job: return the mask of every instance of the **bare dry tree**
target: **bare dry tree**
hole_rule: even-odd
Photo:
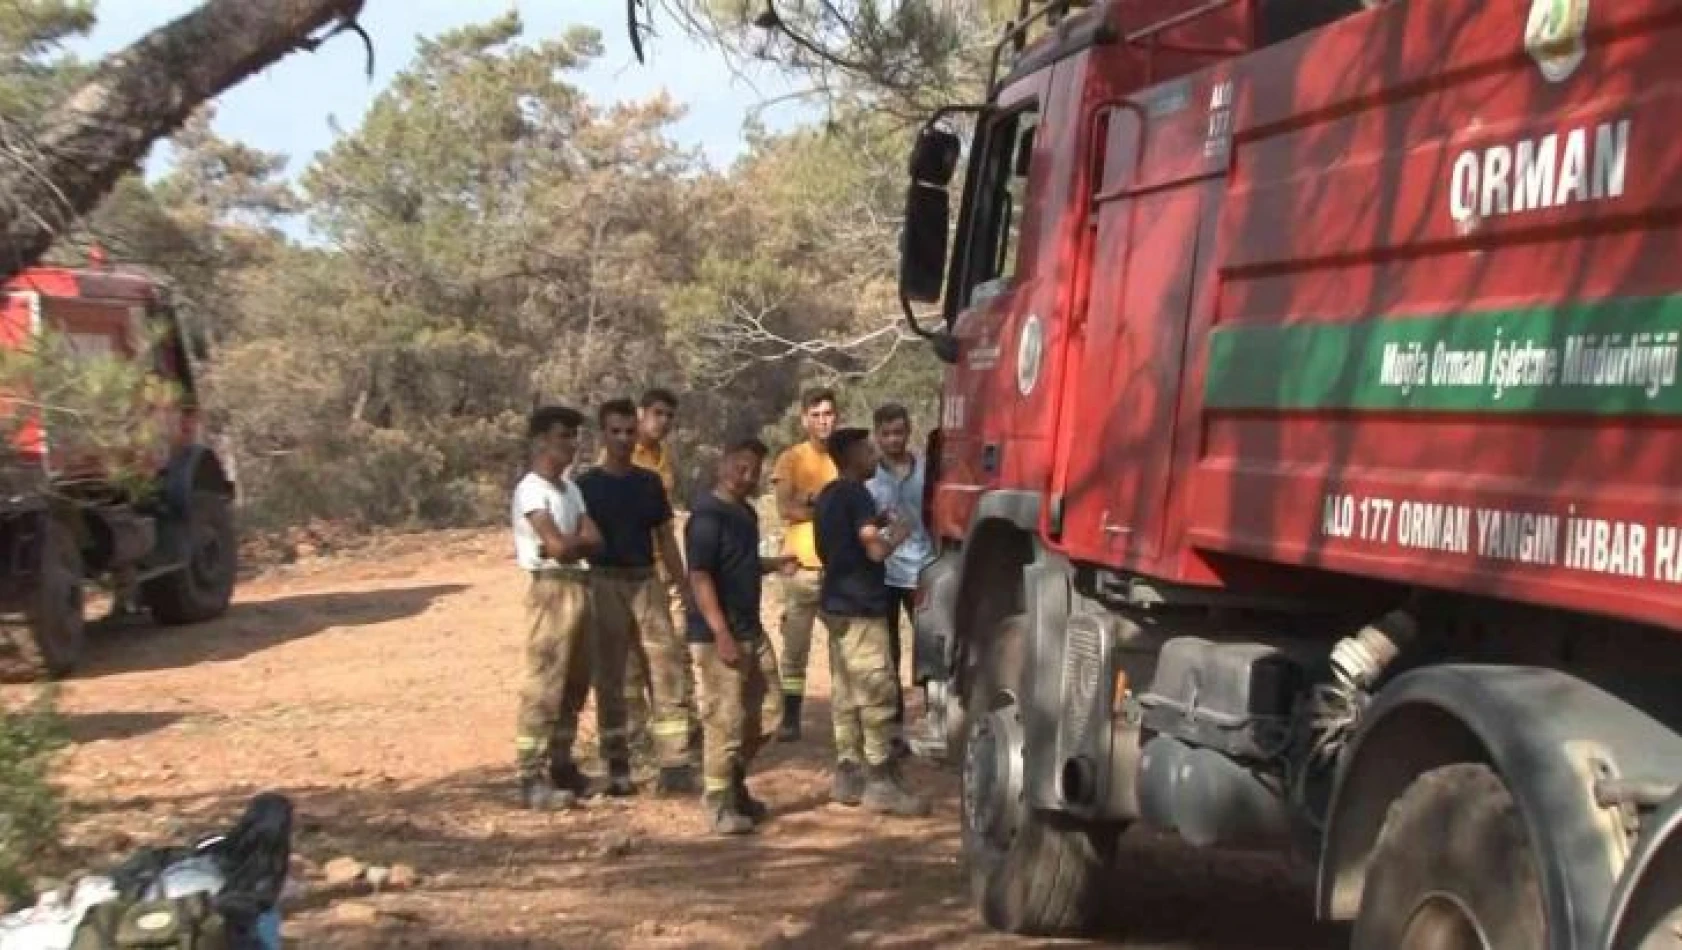
[[[755,366],[802,357],[837,378],[858,379],[873,375],[889,362],[903,345],[919,340],[896,315],[884,314],[881,319],[865,321],[868,328],[829,338],[800,338],[778,330],[773,323],[788,302],[786,298],[753,303],[734,296],[724,299],[725,312],[702,326],[694,335],[709,356],[701,373],[713,384],[726,384]]]

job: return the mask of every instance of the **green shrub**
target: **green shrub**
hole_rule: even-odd
[[[0,709],[0,891],[19,899],[27,894],[31,877],[57,840],[59,801],[57,791],[47,778],[53,752],[65,743],[61,725],[53,710],[52,692],[42,689],[31,703],[15,709]]]

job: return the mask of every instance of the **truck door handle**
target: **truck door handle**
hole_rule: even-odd
[[[996,473],[999,467],[1000,447],[995,443],[984,444],[982,456],[982,467],[984,472],[990,474]]]

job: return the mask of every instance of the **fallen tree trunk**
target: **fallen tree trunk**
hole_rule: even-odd
[[[154,142],[176,130],[198,106],[301,47],[317,31],[331,23],[349,21],[361,10],[364,0],[208,0],[202,6],[99,62],[88,79],[30,130],[6,128],[0,139],[0,281],[35,262],[69,224],[92,209],[124,174],[136,168]]]

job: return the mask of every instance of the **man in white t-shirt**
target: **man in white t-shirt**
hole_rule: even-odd
[[[521,693],[516,742],[522,799],[526,807],[539,810],[570,806],[588,787],[573,759],[572,750],[579,715],[591,687],[591,662],[587,628],[589,591],[583,559],[601,545],[601,536],[588,516],[579,489],[563,474],[575,458],[582,414],[566,406],[537,408],[529,418],[527,433],[531,467],[515,489],[511,511],[516,560],[532,576],[527,601],[526,674]]]

